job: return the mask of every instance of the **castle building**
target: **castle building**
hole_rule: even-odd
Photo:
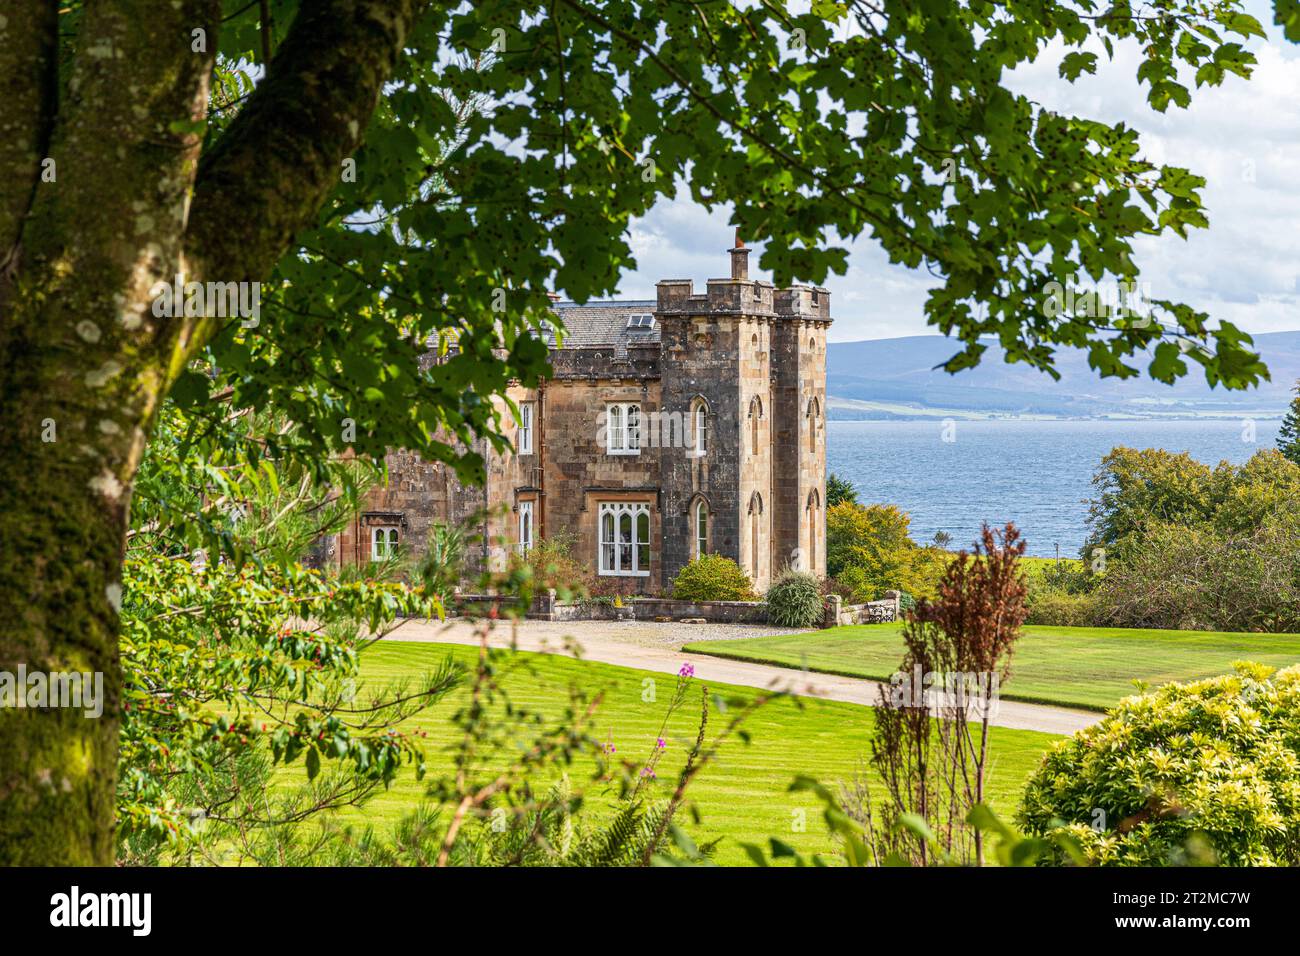
[[[481,439],[475,446],[488,463],[485,486],[463,487],[451,469],[402,451],[389,454],[389,484],[371,493],[365,509],[333,545],[337,564],[364,563],[397,547],[420,554],[433,522],[465,522],[474,516],[482,540],[473,562],[480,568],[503,568],[510,551],[561,533],[571,541],[571,554],[607,577],[621,593],[668,593],[679,569],[702,553],[719,553],[739,562],[761,592],[786,565],[825,574],[825,396],[829,293],[823,288],[796,286],[784,290],[748,277],[748,249],[738,240],[731,254],[731,278],[709,280],[700,294],[690,280],[661,280],[655,300],[554,304],[565,331],[560,343],[548,332],[553,375],[534,389],[511,387],[508,397],[518,404],[511,454],[497,454]]]

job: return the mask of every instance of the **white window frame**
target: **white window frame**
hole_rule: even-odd
[[[697,457],[707,455],[708,445],[708,428],[707,424],[708,412],[707,404],[700,400],[696,405],[692,425],[694,432],[694,453]]]
[[[639,455],[641,448],[641,406],[639,402],[622,402],[606,404],[605,432],[607,453],[613,455]]]
[[[532,548],[534,541],[534,516],[533,501],[528,500],[518,502],[518,549],[520,553],[526,553]]]
[[[370,560],[375,561],[385,560],[393,554],[400,543],[400,532],[398,526],[384,525],[371,526],[371,539]]]
[[[649,576],[653,558],[650,546],[650,509],[648,504],[633,502],[607,502],[599,504],[597,517],[598,573],[603,576],[627,576],[642,577]],[[627,519],[631,540],[622,537],[623,518]],[[637,534],[644,516],[645,539],[641,539]]]
[[[695,516],[696,559],[707,555],[709,509],[707,504],[702,498],[696,501]]]
[[[519,404],[519,419],[517,431],[517,453],[521,455],[528,455],[533,454],[533,402],[524,402]]]

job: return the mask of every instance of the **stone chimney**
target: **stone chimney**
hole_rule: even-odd
[[[731,279],[736,280],[748,280],[748,260],[749,250],[744,245],[737,229],[734,247],[729,250],[731,261]]]

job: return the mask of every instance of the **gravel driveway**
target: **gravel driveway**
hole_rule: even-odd
[[[693,664],[698,679],[759,688],[781,689],[797,695],[871,705],[877,702],[878,683],[873,681],[681,652],[683,644],[704,640],[736,640],[752,637],[802,632],[761,625],[697,624],[621,621],[544,622],[527,620],[515,623],[498,621],[488,637],[492,645],[546,653],[573,654],[572,644],[579,645],[583,659],[673,675],[685,661]],[[1066,735],[1101,719],[1102,714],[1003,700],[992,724]],[[481,633],[477,626],[460,618],[443,623],[410,620],[391,633],[387,640],[477,645]]]
[[[518,623],[518,634],[530,642],[539,641],[554,642],[558,647],[569,637],[585,647],[589,642],[678,650],[687,643],[712,640],[737,640],[756,637],[804,633],[811,629],[783,628],[766,625],[665,623],[645,621],[595,621],[555,622],[527,620]],[[400,640],[440,640],[453,643],[477,643],[477,625],[457,617],[444,623],[412,622],[398,629],[392,638]],[[497,622],[495,632],[500,635],[508,635],[510,622]]]

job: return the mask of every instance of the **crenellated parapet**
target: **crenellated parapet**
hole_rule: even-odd
[[[796,285],[786,289],[776,290],[774,297],[775,312],[780,316],[830,322],[830,292],[821,287]]]
[[[657,283],[656,313],[662,316],[703,315],[708,314],[752,316],[758,318],[794,318],[825,322],[831,322],[829,291],[822,287],[797,285],[779,290],[766,280],[732,279],[708,279],[705,293],[696,294],[692,279],[665,280]]]

